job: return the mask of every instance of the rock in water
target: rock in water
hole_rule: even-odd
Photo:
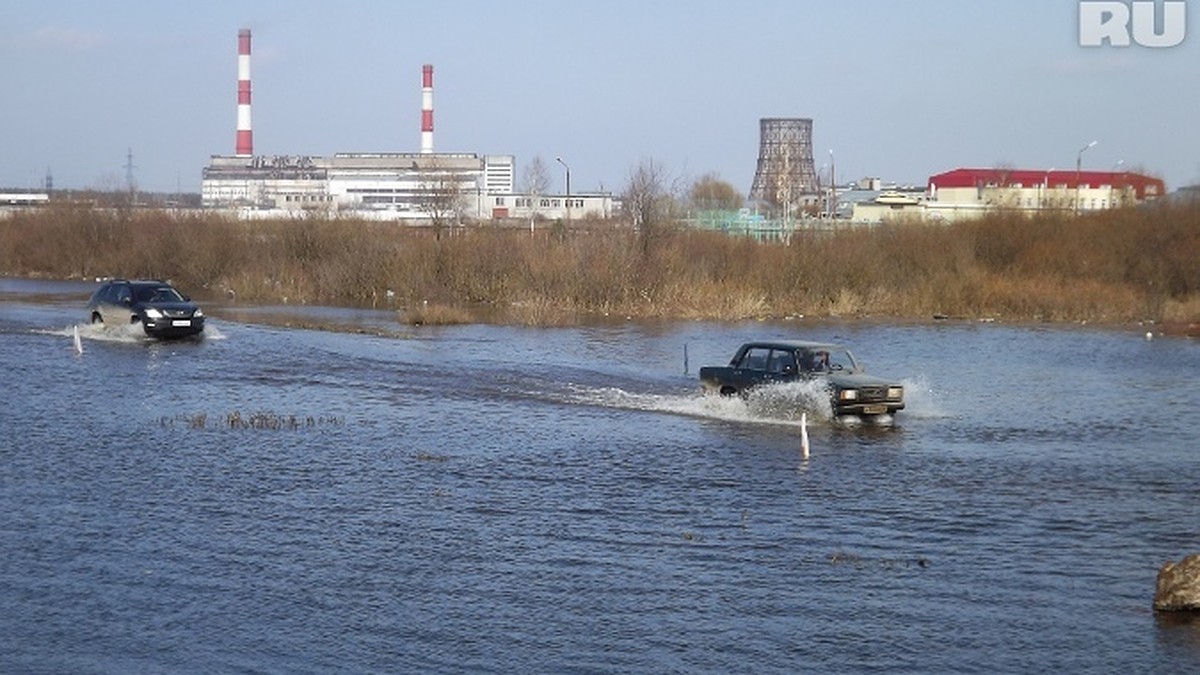
[[[1189,611],[1200,612],[1200,554],[1191,554],[1178,563],[1168,562],[1163,565],[1157,576],[1157,585],[1154,602],[1154,609],[1158,611]]]

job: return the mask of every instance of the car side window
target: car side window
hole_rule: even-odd
[[[743,357],[739,366],[741,369],[756,370],[762,371],[767,369],[769,349],[756,347],[748,350]]]
[[[821,372],[829,370],[829,355],[827,351],[821,350],[819,351],[805,352],[803,366],[806,371],[815,372]]]
[[[119,304],[126,304],[132,301],[131,289],[126,285],[116,286],[116,302]]]
[[[777,350],[772,350],[769,362],[768,371],[772,373],[781,374],[788,372],[794,372],[795,368],[795,361],[794,356],[791,351]],[[790,365],[791,371],[788,370]]]

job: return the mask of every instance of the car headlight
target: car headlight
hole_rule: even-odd
[[[889,387],[887,393],[887,397],[890,399],[901,399],[903,396],[903,387],[896,386],[894,387]]]
[[[839,392],[839,400],[846,401],[857,400],[857,390],[851,389],[846,389]]]
[[[149,318],[154,319],[159,319],[163,317],[162,313],[158,310],[154,308],[147,308],[145,311],[145,315]]]
[[[193,316],[197,318],[200,318],[204,316],[204,315],[201,309],[197,308],[194,313]]]

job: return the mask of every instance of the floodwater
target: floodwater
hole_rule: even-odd
[[[90,285],[0,280],[0,673],[599,672],[1183,672],[1200,668],[1200,623],[1168,620],[1150,609],[1159,565],[1200,550],[1200,343],[1131,331],[948,322],[931,325],[814,322],[638,323],[547,329],[483,326],[404,328],[384,312],[325,311],[348,323],[389,327],[386,336],[269,327],[238,308],[212,308],[207,338],[195,342],[153,343],[127,331],[82,325]],[[796,403],[814,398],[804,387],[784,388],[747,401],[702,397],[694,375],[701,365],[725,363],[742,340],[767,336],[842,341],[874,372],[903,380],[910,407],[884,424],[842,424],[816,409],[808,415],[811,458],[801,459]]]

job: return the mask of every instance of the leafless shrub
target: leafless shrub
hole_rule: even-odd
[[[535,325],[565,325],[590,315],[731,319],[797,315],[927,317],[934,314],[999,317],[1013,320],[1196,321],[1200,310],[1200,210],[1190,205],[1123,209],[1076,217],[1070,214],[1029,217],[1009,211],[953,226],[908,223],[825,232],[798,230],[787,245],[682,228],[651,207],[668,196],[660,181],[649,180],[641,223],[655,220],[653,238],[621,221],[575,223],[558,231],[456,226],[437,235],[430,229],[328,216],[261,222],[234,220],[214,213],[92,208],[62,205],[0,217],[0,274],[48,277],[146,276],[170,279],[199,299],[260,303],[297,303],[404,308],[405,323],[446,324],[488,319]]]

